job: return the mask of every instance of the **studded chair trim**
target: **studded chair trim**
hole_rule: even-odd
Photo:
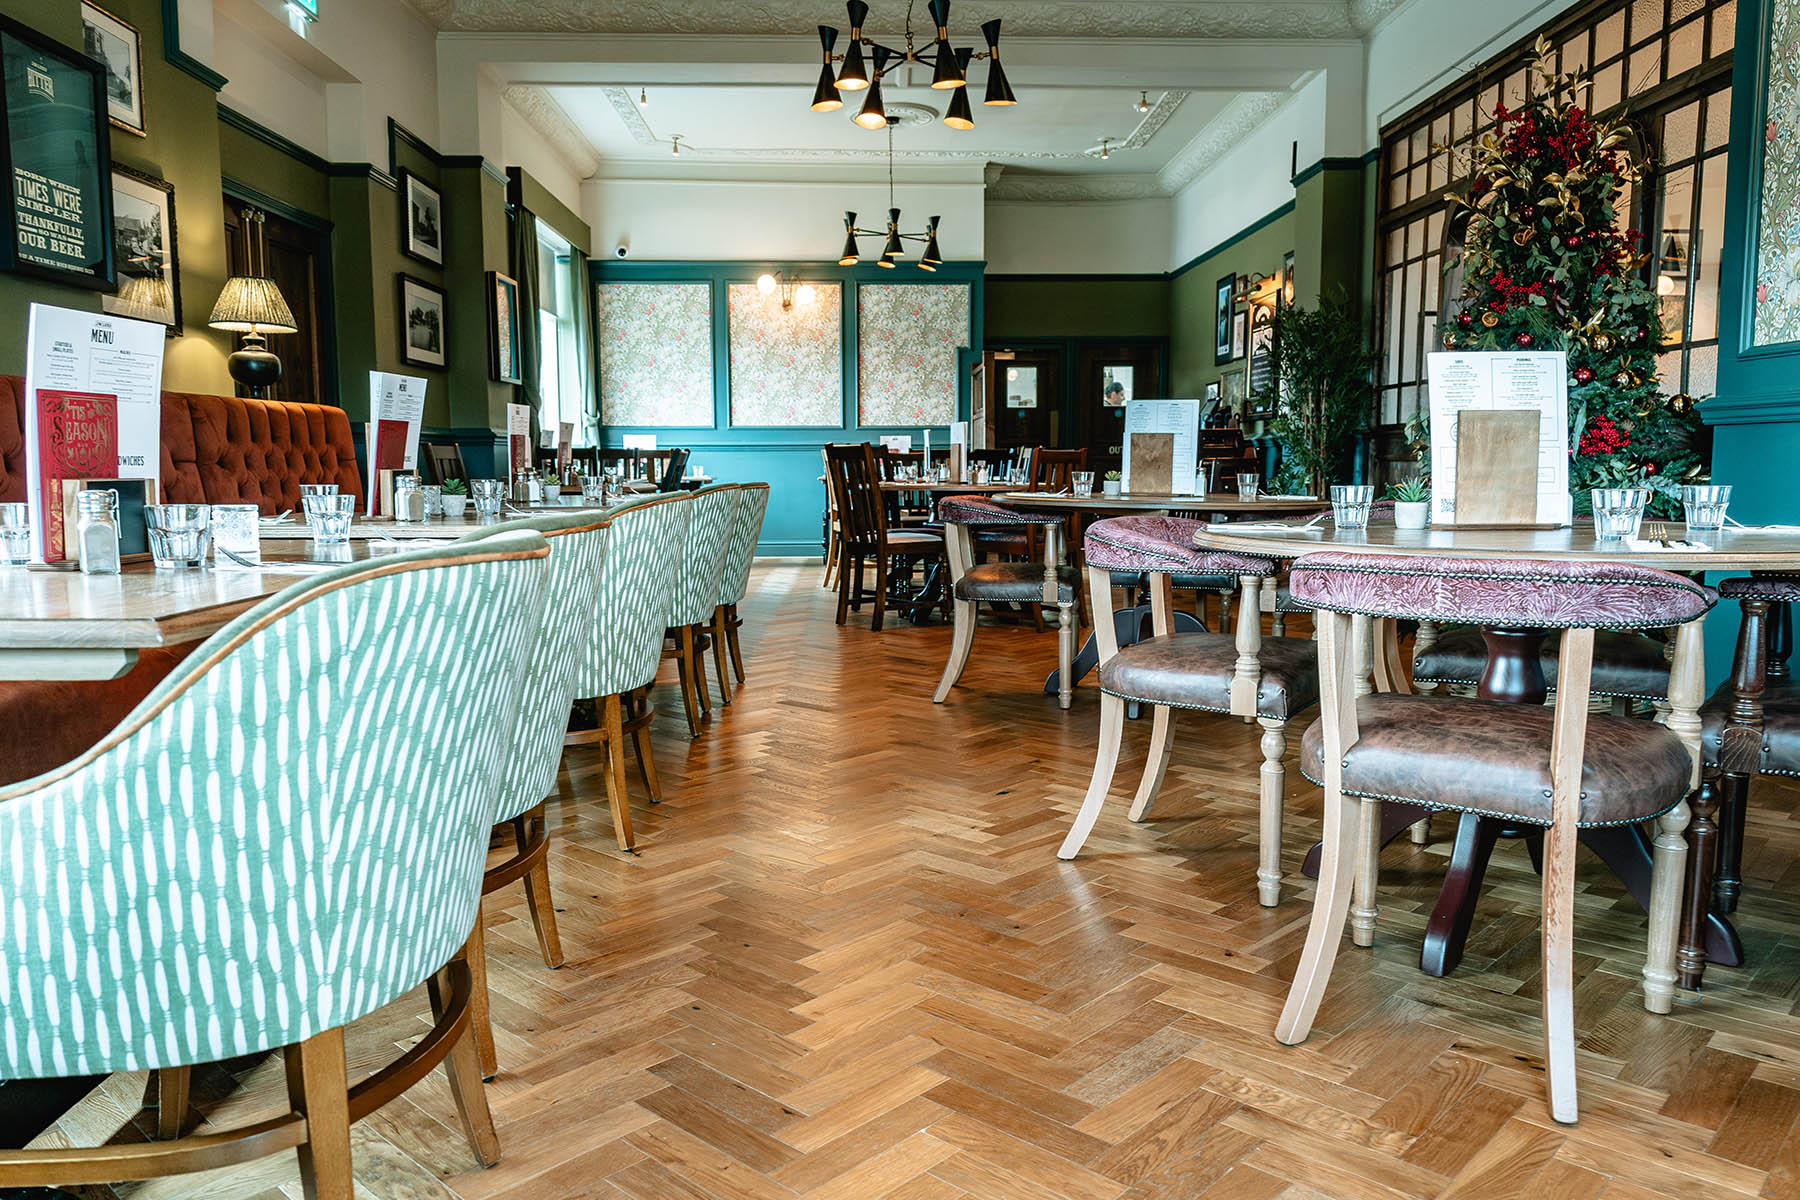
[[[539,534],[520,531],[477,544],[441,546],[334,570],[287,588],[228,624],[187,658],[99,745],[64,767],[0,792],[0,835],[6,880],[0,939],[0,1078],[67,1076],[213,1062],[293,1044],[366,1015],[420,984],[466,941],[477,912],[499,760],[512,730],[525,656],[539,629],[549,550]]]
[[[574,694],[582,699],[622,694],[649,682],[656,674],[670,610],[671,594],[694,505],[693,493],[672,493],[610,510],[607,553],[601,564],[594,614],[594,632],[576,676]]]
[[[1013,508],[980,495],[953,495],[941,498],[937,505],[938,520],[944,523],[986,527],[1016,525],[1052,525],[1061,523],[1063,518],[1047,512],[1036,512]]]
[[[672,602],[667,624],[676,627],[701,623],[710,619],[717,604],[728,550],[730,546],[741,489],[739,485],[727,484],[705,488],[693,493],[693,511],[673,589]]]
[[[1177,572],[1188,575],[1223,575],[1268,577],[1277,574],[1277,566],[1271,559],[1232,553],[1203,550],[1193,544],[1193,536],[1204,524],[1194,519],[1166,516],[1139,515],[1104,519],[1089,525],[1083,538],[1086,564],[1114,571]]]
[[[1714,589],[1663,570],[1626,563],[1549,559],[1488,559],[1409,556],[1379,557],[1327,551],[1298,558],[1291,571],[1290,587],[1294,600],[1309,607],[1371,616],[1517,625],[1536,628],[1649,628],[1682,624],[1702,616],[1718,599]]]
[[[740,485],[740,495],[731,540],[722,574],[718,602],[722,605],[733,605],[742,601],[748,590],[749,578],[770,498],[770,486],[766,483],[747,483]]]
[[[507,522],[466,536],[462,541],[475,542],[525,528],[546,537],[551,552],[542,632],[531,646],[493,823],[509,821],[539,805],[554,789],[569,709],[575,695],[576,674],[594,631],[594,609],[609,530],[607,516],[590,510]]]
[[[1735,599],[1758,599],[1776,602],[1789,602],[1800,601],[1800,574],[1757,573],[1747,577],[1735,577],[1721,581],[1718,590],[1721,595]]]

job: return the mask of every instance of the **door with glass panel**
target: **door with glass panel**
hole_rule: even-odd
[[[1010,361],[1002,359],[997,362],[994,394],[988,400],[994,416],[995,447],[1001,449],[1042,446],[1059,447],[1062,430],[1062,357],[1059,351],[1047,349],[1017,349]]]

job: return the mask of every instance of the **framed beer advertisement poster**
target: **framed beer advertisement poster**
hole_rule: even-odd
[[[112,291],[116,286],[109,126],[105,68],[98,62],[17,23],[0,18],[0,167],[8,178],[0,211],[6,225],[0,240],[0,268],[95,290]]]

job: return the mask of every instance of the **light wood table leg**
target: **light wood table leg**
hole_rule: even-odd
[[[1643,973],[1646,1010],[1665,1014],[1672,1010],[1677,979],[1676,962],[1682,892],[1684,888],[1688,849],[1685,834],[1692,814],[1685,799],[1655,821],[1647,954]],[[1697,712],[1703,700],[1705,675],[1702,621],[1694,621],[1680,626],[1675,636],[1667,725],[1688,747],[1691,757],[1690,789],[1699,784],[1701,768],[1701,723]]]

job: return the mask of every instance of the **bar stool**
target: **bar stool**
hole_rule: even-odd
[[[543,804],[555,789],[566,721],[574,696],[576,671],[594,627],[594,610],[608,532],[607,515],[584,509],[567,514],[502,523],[459,539],[470,544],[519,530],[532,530],[545,538],[550,548],[549,575],[541,632],[531,647],[494,818],[495,833],[509,826],[517,848],[506,860],[485,869],[482,885],[483,897],[523,880],[527,906],[544,963],[551,970],[563,964],[547,864],[549,837]],[[492,1078],[498,1067],[488,999],[484,921],[477,918],[470,938],[468,958],[472,977],[472,1021],[484,1078]]]
[[[1318,684],[1315,648],[1310,639],[1262,636],[1260,603],[1263,581],[1276,576],[1277,563],[1258,557],[1198,550],[1191,541],[1202,522],[1178,517],[1136,516],[1106,519],[1090,525],[1085,538],[1086,573],[1100,651],[1101,725],[1095,769],[1088,791],[1057,857],[1067,860],[1077,856],[1105,802],[1118,763],[1127,701],[1155,706],[1147,765],[1128,813],[1130,820],[1143,821],[1164,777],[1173,748],[1173,712],[1177,708],[1222,713],[1256,721],[1263,731],[1261,742],[1258,898],[1265,907],[1279,903],[1286,722],[1316,701]],[[1208,632],[1173,633],[1171,573],[1193,576],[1231,575],[1239,580],[1240,609],[1235,636]],[[1111,581],[1113,571],[1143,571],[1152,599],[1153,637],[1119,648],[1112,618]]]
[[[1302,738],[1302,771],[1325,788],[1323,860],[1306,943],[1275,1036],[1287,1045],[1305,1041],[1320,1005],[1352,901],[1373,911],[1379,802],[1389,800],[1498,817],[1543,827],[1543,1004],[1550,1113],[1559,1123],[1577,1120],[1573,991],[1573,918],[1576,839],[1579,828],[1647,821],[1681,804],[1697,773],[1695,756],[1674,731],[1656,723],[1588,713],[1595,629],[1686,626],[1677,642],[1677,673],[1699,648],[1699,619],[1717,599],[1713,590],[1671,573],[1625,563],[1369,556],[1325,551],[1296,561],[1289,580],[1293,596],[1315,612],[1322,674],[1321,715]],[[1554,707],[1397,693],[1354,696],[1358,665],[1349,624],[1372,619],[1454,620],[1521,628],[1560,629],[1560,685]],[[1684,855],[1656,855],[1652,890],[1679,895]],[[1652,937],[1674,937],[1652,924]]]
[[[653,803],[661,799],[648,728],[655,712],[646,692],[656,674],[668,623],[671,595],[694,501],[693,493],[679,492],[618,504],[609,510],[607,550],[601,565],[593,618],[594,628],[576,672],[573,695],[596,706],[596,728],[567,731],[564,746],[599,744],[604,751],[603,771],[618,848],[625,852],[635,848],[625,770],[626,734],[632,734],[649,797]]]
[[[728,652],[737,681],[742,684],[744,675],[738,632],[743,622],[736,608],[747,593],[750,573],[763,526],[771,489],[767,483],[740,484],[740,496],[732,536],[721,577],[718,602],[709,631],[713,644],[715,666],[724,703],[731,704],[731,689],[726,673],[726,657]]]
[[[710,713],[710,699],[700,644],[704,627],[713,622],[727,555],[731,545],[740,493],[737,483],[705,487],[693,493],[693,510],[671,594],[671,607],[667,622],[674,646],[667,656],[675,658],[690,735],[698,737],[702,712]]]
[[[8,907],[35,917],[9,923],[0,950],[0,1077],[20,1079],[156,1070],[160,1102],[184,1111],[189,1066],[284,1050],[290,1109],[237,1129],[146,1145],[0,1150],[0,1187],[61,1187],[186,1174],[296,1148],[306,1195],[348,1200],[353,1190],[350,1126],[445,1064],[470,1148],[485,1165],[499,1157],[470,1029],[471,981],[464,947],[476,922],[498,771],[515,719],[525,658],[540,628],[549,548],[537,533],[519,531],[476,545],[447,545],[338,568],[297,584],[252,608],[201,645],[113,732],[74,762],[0,792],[0,837],[14,857],[6,881]],[[403,1055],[349,1087],[343,1028],[424,983],[435,1022]]]
[[[978,624],[978,604],[984,601],[1052,605],[1058,610],[1058,667],[1060,674],[1059,706],[1067,710],[1072,704],[1072,665],[1077,627],[1074,611],[1080,579],[1075,569],[1061,563],[1062,518],[1052,514],[1018,510],[977,495],[948,496],[938,502],[937,515],[942,524],[950,566],[954,632],[950,654],[932,701],[941,704],[966,670]],[[1044,531],[1044,563],[1022,562],[974,563],[974,531],[1010,528],[1029,531],[1035,527]]]

